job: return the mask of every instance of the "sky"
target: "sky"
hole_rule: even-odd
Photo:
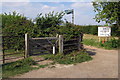
[[[98,23],[94,21],[96,20],[92,18],[94,18],[96,13],[93,11],[94,9],[92,5],[92,2],[89,0],[68,0],[70,1],[66,0],[67,1],[63,0],[64,1],[60,0],[61,1],[57,0],[56,1],[50,0],[49,1],[47,0],[42,1],[44,0],[39,1],[37,0],[36,1],[30,0],[18,0],[17,2],[13,0],[14,1],[8,2],[8,0],[4,0],[2,3],[2,10],[0,10],[0,13],[4,13],[5,11],[7,13],[15,11],[21,14],[22,14],[27,17],[33,19],[35,19],[39,13],[42,13],[43,15],[50,12],[54,11],[55,12],[59,12],[70,9],[74,9],[74,19],[75,17],[74,23],[78,25],[102,25],[106,24],[104,22]],[[63,18],[63,20],[67,19],[67,21],[71,22],[72,20],[72,16],[70,13],[69,15],[65,15]]]

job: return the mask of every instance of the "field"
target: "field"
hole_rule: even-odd
[[[99,39],[97,35],[85,34],[84,33],[83,39],[92,39],[98,41],[99,41]],[[118,37],[110,37],[111,40],[113,38],[118,39]],[[101,39],[103,39],[102,37]]]
[[[107,40],[109,41],[105,41],[106,39],[105,38],[101,38],[99,43],[99,37],[96,35],[84,34],[83,39],[83,44],[97,47],[108,49],[117,49],[119,45],[118,44],[119,40],[118,37],[111,37]]]

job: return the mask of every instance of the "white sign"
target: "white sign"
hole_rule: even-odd
[[[101,37],[107,37],[111,36],[111,27],[98,27],[98,36]]]

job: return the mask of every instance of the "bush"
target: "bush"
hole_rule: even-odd
[[[73,37],[75,36],[79,36],[81,33],[80,29],[74,25],[70,23],[66,23],[65,26],[59,26],[58,31],[57,33],[61,35],[63,35],[65,40],[69,40]]]
[[[110,40],[105,42],[105,43],[100,42],[100,46],[106,48],[107,49],[118,48],[118,41],[120,40],[117,40],[113,38],[113,39]]]
[[[28,34],[32,35],[34,31],[34,25],[32,21],[27,19],[26,17],[21,15],[21,14],[14,12],[12,13],[7,14],[5,13],[6,14],[1,14],[0,17],[2,17],[2,33],[3,31],[2,35],[4,36],[8,36],[10,37],[5,37],[4,40],[4,46],[6,49],[15,48],[17,50],[23,49],[24,47],[24,37],[25,33],[30,33]],[[19,37],[14,37],[14,36],[18,36]],[[10,44],[11,43],[13,44]]]

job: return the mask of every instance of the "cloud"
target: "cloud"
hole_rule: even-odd
[[[77,3],[73,3],[71,6],[71,7],[76,8],[88,8],[92,6],[92,3],[83,3],[75,2]]]
[[[72,3],[73,2],[69,3],[55,3],[57,2],[53,3],[55,2],[50,3],[48,2],[49,3],[35,2],[12,2],[8,3],[10,2],[5,2],[3,5],[3,12],[8,12],[6,13],[16,11],[20,13],[20,14],[24,14],[27,17],[35,19],[33,18],[37,17],[38,14],[41,13],[44,15],[46,13],[52,12],[52,11],[56,12],[60,12],[67,9],[74,9],[75,13],[75,24],[83,25],[88,24],[97,24],[93,18],[95,15],[94,10],[93,12],[93,8],[91,4],[92,3],[86,3],[80,2],[82,3],[78,2]],[[71,22],[71,18],[72,16],[70,13],[69,15],[65,15],[63,18],[63,20],[66,19],[70,22]]]
[[[32,2],[91,2],[93,0],[29,0]]]
[[[3,6],[8,7],[14,7],[25,6],[29,5],[29,2],[3,2]]]
[[[2,0],[2,2],[30,2],[30,0]]]

